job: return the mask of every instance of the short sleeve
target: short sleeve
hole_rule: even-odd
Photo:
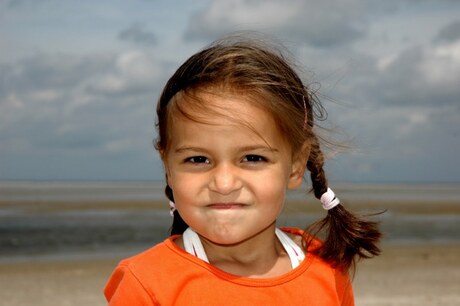
[[[127,265],[122,263],[115,269],[105,287],[104,294],[110,306],[117,306],[126,305],[135,306],[160,305],[147,292],[144,287]]]

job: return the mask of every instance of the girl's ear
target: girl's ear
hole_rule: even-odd
[[[306,141],[302,146],[300,151],[294,154],[291,173],[289,179],[287,188],[293,190],[299,188],[302,184],[305,170],[306,166],[310,153],[310,144]]]

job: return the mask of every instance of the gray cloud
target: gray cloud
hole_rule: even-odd
[[[286,38],[290,37],[316,47],[332,47],[350,44],[366,34],[365,25],[367,23],[360,0],[350,1],[300,1],[296,0],[286,1],[235,1],[213,1],[210,6],[192,16],[190,20],[185,37],[190,40],[211,40],[229,32],[241,30],[259,30],[277,35]]]
[[[359,180],[374,180],[377,176],[381,180],[443,181],[458,180],[458,164],[446,163],[442,161],[455,160],[460,153],[460,89],[457,83],[460,78],[460,62],[456,45],[443,43],[437,44],[428,43],[423,45],[412,45],[389,57],[367,56],[348,54],[351,58],[359,58],[359,65],[351,67],[352,75],[348,74],[335,87],[331,94],[339,100],[339,105],[325,101],[332,121],[342,127],[357,140],[354,148],[358,153],[341,155],[338,161],[332,163],[332,172],[339,177],[353,177]],[[321,58],[319,62],[325,61]]]
[[[36,90],[54,89],[74,87],[77,84],[82,82],[89,77],[93,77],[108,69],[114,60],[111,56],[86,56],[81,57],[62,54],[36,54],[36,55],[23,59],[11,64],[3,64],[0,73],[0,89],[0,93],[3,97],[13,93],[19,94]]]
[[[404,3],[386,2],[371,11],[369,7],[358,1],[346,1],[347,9],[334,2],[334,10],[330,10],[331,2],[321,2],[303,3],[292,1],[275,10],[271,2],[238,1],[224,8],[225,4],[214,2],[211,6],[195,15],[190,21],[187,35],[188,39],[210,40],[226,32],[245,28],[269,30],[286,41],[294,40],[299,48],[295,51],[302,62],[317,73],[315,81],[321,82],[320,92],[339,101],[338,105],[324,101],[330,114],[330,120],[344,129],[357,140],[355,149],[358,153],[339,157],[340,161],[329,166],[338,177],[368,180],[376,179],[393,180],[398,177],[402,180],[451,180],[457,177],[454,167],[432,161],[434,155],[439,159],[450,160],[460,153],[460,115],[460,89],[455,80],[460,79],[460,65],[454,45],[442,44],[431,44],[428,36],[425,44],[412,45],[408,42],[402,49],[386,54],[363,48],[351,48],[368,37],[367,28],[371,25],[373,17],[397,12],[402,13],[415,4],[410,1]],[[252,17],[253,23],[244,20],[244,11]],[[287,15],[290,22],[280,22]],[[448,143],[449,150],[439,150]]]
[[[153,110],[163,66],[146,54],[138,52],[128,52],[118,55],[89,55],[85,56],[40,54],[10,65],[3,65],[0,74],[0,136],[1,142],[0,151],[13,153],[18,150],[40,151],[45,150],[71,153],[100,154],[134,150],[153,136]]]
[[[25,0],[10,0],[5,2],[8,8],[14,8],[27,4],[31,4],[37,1]]]
[[[47,178],[52,179],[114,179],[121,178],[130,179],[151,178],[153,170],[162,178],[161,163],[154,164],[155,153],[151,141],[155,134],[154,127],[154,103],[162,82],[164,65],[148,54],[137,51],[132,51],[118,54],[98,55],[40,54],[9,64],[3,64],[0,70],[0,154],[2,161],[0,165],[0,178],[19,179]]]
[[[307,70],[316,73],[306,82],[315,81],[321,83],[320,93],[338,102],[324,101],[331,122],[356,139],[353,153],[338,156],[337,162],[328,163],[332,178],[359,180],[458,180],[460,147],[460,88],[457,83],[460,78],[460,61],[458,55],[458,16],[453,15],[459,4],[453,1],[434,4],[431,0],[375,1],[350,0],[344,1],[260,1],[252,0],[203,2],[198,4],[190,2],[181,14],[151,19],[135,10],[130,11],[121,3],[101,2],[87,14],[87,5],[75,6],[87,20],[98,21],[81,28],[81,23],[66,19],[66,27],[59,27],[69,6],[65,2],[18,0],[3,2],[2,28],[11,28],[9,56],[3,55],[0,68],[0,179],[24,178],[141,179],[162,179],[161,162],[157,160],[150,140],[154,137],[154,105],[162,84],[178,64],[176,60],[185,59],[206,42],[228,32],[249,29],[271,34],[283,41]],[[165,2],[159,11],[169,13],[174,5]],[[119,24],[131,25],[118,33],[113,31]],[[16,46],[14,37],[31,37]],[[71,37],[75,45],[67,46],[65,38]],[[148,26],[134,21],[149,20]],[[142,12],[150,12],[152,6],[147,10],[142,2]],[[150,30],[150,26],[161,34],[157,36]],[[30,28],[30,20],[40,28]],[[129,43],[120,45],[120,40]]]
[[[118,35],[118,37],[120,40],[129,42],[142,45],[156,45],[157,41],[156,35],[152,32],[145,30],[144,24],[136,23],[121,31]]]
[[[459,41],[460,39],[460,20],[459,20],[449,24],[440,30],[438,34],[434,39],[435,42],[452,42]]]
[[[401,53],[395,61],[373,78],[372,92],[378,95],[381,102],[393,105],[431,105],[437,107],[443,105],[460,105],[460,88],[454,84],[455,80],[460,80],[460,62],[442,56],[437,56],[436,51],[434,50],[421,47],[414,47],[408,49]]]

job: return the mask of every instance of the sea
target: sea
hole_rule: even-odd
[[[164,183],[155,181],[0,181],[0,262],[119,258],[126,257],[146,249],[168,238],[172,219],[169,213],[168,202],[164,195]],[[334,183],[334,189],[339,197],[346,199],[347,203],[361,203],[357,208],[364,209],[374,220],[379,222],[384,235],[383,244],[441,244],[460,245],[460,183]],[[280,226],[304,227],[324,217],[325,212],[319,210],[297,209],[283,213],[278,222]],[[304,191],[288,192],[287,202],[310,202],[315,200]]]

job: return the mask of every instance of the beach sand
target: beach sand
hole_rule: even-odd
[[[384,246],[382,255],[376,258],[359,262],[354,281],[354,287],[356,299],[356,305],[388,306],[393,305],[403,306],[422,305],[460,305],[460,245],[414,245],[412,246]]]
[[[165,201],[140,200],[136,201],[69,201],[42,199],[41,195],[25,201],[0,200],[0,207],[5,213],[0,219],[6,229],[12,229],[11,237],[25,245],[19,255],[23,255],[32,247],[37,253],[43,240],[52,246],[59,239],[67,241],[81,240],[84,246],[92,247],[94,243],[99,246],[96,253],[88,250],[90,256],[45,256],[33,258],[26,254],[23,258],[10,260],[16,253],[0,257],[0,306],[48,305],[106,305],[103,289],[107,280],[121,257],[141,251],[128,248],[125,243],[134,240],[145,246],[151,234],[156,233],[155,241],[159,241],[166,235],[170,220]],[[387,305],[405,306],[420,305],[460,305],[460,250],[458,220],[460,209],[457,185],[447,194],[454,194],[441,202],[442,197],[428,189],[428,195],[435,194],[436,201],[418,189],[414,192],[416,198],[398,199],[399,194],[385,189],[381,193],[385,197],[357,198],[347,198],[346,190],[341,191],[342,199],[351,210],[370,212],[387,211],[381,217],[385,237],[382,256],[358,263],[354,281],[356,305],[382,306]],[[305,205],[305,200],[290,200],[285,207],[289,218],[280,220],[280,226],[305,226],[306,215],[316,217],[324,213],[319,205]],[[120,249],[114,252],[103,247],[120,241]],[[81,246],[77,244],[56,245],[65,249]],[[4,243],[12,250],[10,240],[6,239]],[[442,244],[441,241],[450,241],[454,244]],[[412,244],[402,244],[407,238]]]
[[[406,246],[388,245],[383,247],[383,254],[377,258],[360,262],[354,280],[356,305],[402,305],[406,306],[417,305],[460,305],[460,246],[438,245],[422,245]],[[106,281],[119,259],[106,260],[97,259],[85,260],[0,263],[0,304],[21,306],[30,305],[40,306],[45,305],[106,305],[102,292]]]

